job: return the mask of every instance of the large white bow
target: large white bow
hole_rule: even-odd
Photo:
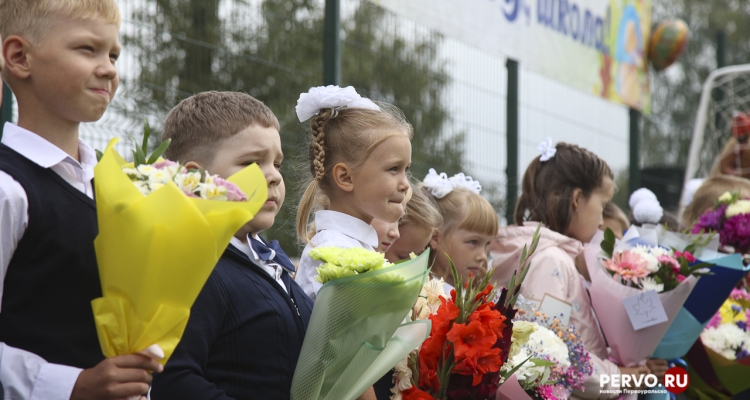
[[[350,108],[361,108],[379,111],[379,107],[369,99],[361,97],[352,86],[343,88],[333,85],[325,86],[313,87],[306,93],[300,94],[296,108],[296,112],[300,122],[304,122],[316,115],[323,109],[347,107]]]

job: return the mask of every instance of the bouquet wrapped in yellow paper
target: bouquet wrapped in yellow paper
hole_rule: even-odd
[[[164,352],[164,357],[158,361],[165,365],[181,338],[187,323],[192,305],[235,232],[254,217],[267,199],[267,182],[258,165],[251,165],[226,180],[240,188],[246,197],[246,201],[225,201],[209,200],[189,194],[171,180],[145,191],[138,187],[125,171],[140,167],[138,154],[135,164],[126,162],[114,149],[117,139],[112,139],[95,170],[95,187],[99,232],[94,242],[102,287],[103,297],[92,301],[99,340],[105,357],[141,352],[153,345],[158,345]]]

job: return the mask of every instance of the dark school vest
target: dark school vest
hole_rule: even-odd
[[[102,295],[94,247],[94,240],[98,232],[96,208],[93,200],[72,186],[50,169],[43,168],[6,146],[0,143],[0,168],[21,184],[28,198],[28,226],[13,255],[3,283],[2,307],[0,311],[0,341],[40,356],[49,362],[82,368],[91,368],[104,359],[95,328],[91,302]]]

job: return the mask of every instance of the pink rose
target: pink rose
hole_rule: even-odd
[[[669,266],[676,272],[679,272],[680,268],[680,265],[678,261],[671,257],[666,255],[661,255],[657,257],[658,262],[661,264]]]
[[[683,282],[686,278],[686,277],[680,274],[677,274],[676,276],[676,280],[679,282]]]
[[[693,263],[697,260],[696,259],[691,253],[686,251],[686,252],[683,253],[683,255],[689,263]]]
[[[158,162],[154,164],[153,165],[154,168],[158,169],[162,169],[175,166],[179,166],[179,163],[174,162],[169,160],[163,160],[165,161]]]
[[[222,186],[226,188],[226,196],[228,201],[242,202],[247,201],[247,197],[238,186],[221,178],[217,177],[214,179],[214,183],[218,186]]]

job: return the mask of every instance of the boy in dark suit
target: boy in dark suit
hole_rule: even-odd
[[[283,157],[277,117],[263,103],[246,94],[233,92],[206,92],[185,99],[170,112],[165,123],[163,139],[173,139],[165,157],[185,164],[189,168],[201,168],[225,178],[253,163],[257,164],[265,174],[268,185],[268,200],[255,218],[238,231],[212,273],[192,308],[190,319],[182,339],[162,373],[155,377],[151,394],[153,400],[189,399],[289,399],[292,379],[312,310],[313,303],[292,278],[294,266],[275,241],[269,243],[258,235],[271,227],[285,197],[284,180],[280,173]]]

